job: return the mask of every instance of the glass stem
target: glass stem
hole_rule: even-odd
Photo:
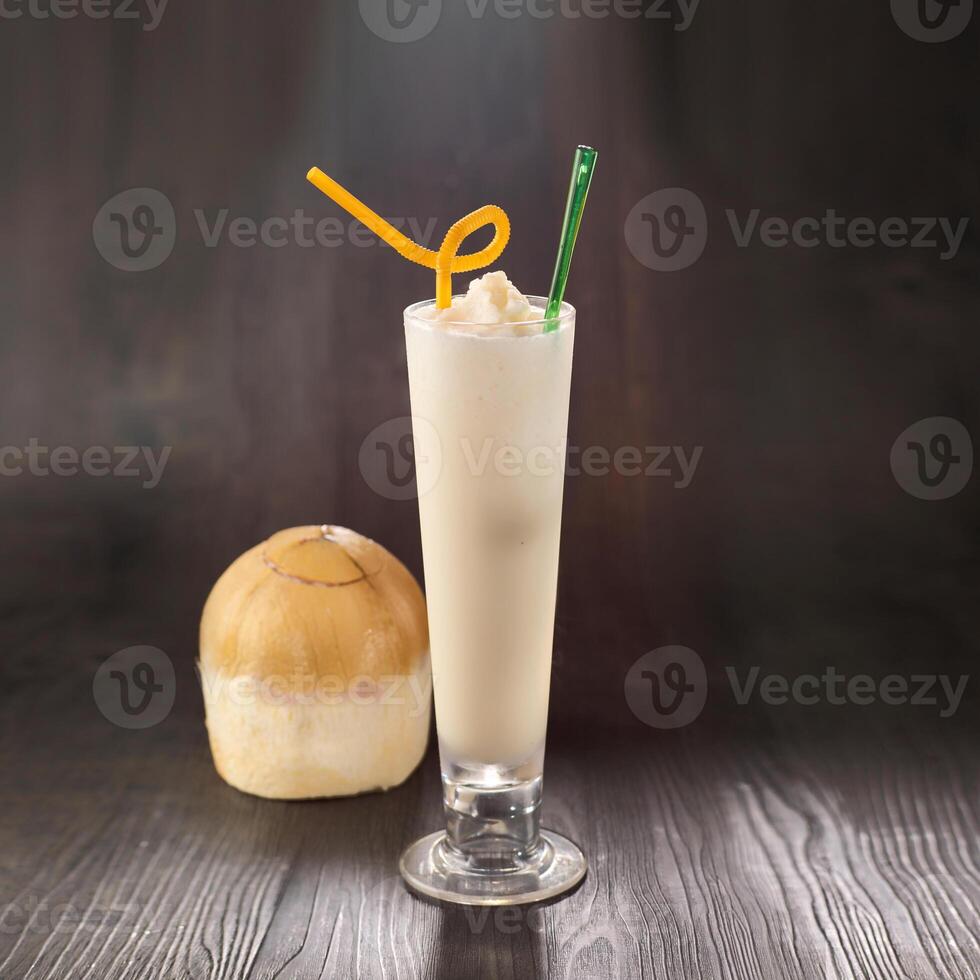
[[[446,815],[448,846],[472,871],[497,872],[520,869],[536,856],[540,847],[540,809],[543,781],[539,765],[537,774],[525,779],[528,767],[483,766],[475,767],[451,765],[443,767],[444,806]]]

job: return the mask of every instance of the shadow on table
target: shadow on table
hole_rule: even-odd
[[[481,977],[494,975],[531,976],[538,975],[545,960],[547,947],[546,918],[541,907],[536,905],[504,907],[453,906],[439,904],[439,937],[436,947],[430,976],[437,978]]]

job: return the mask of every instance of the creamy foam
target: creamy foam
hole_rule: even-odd
[[[454,330],[482,335],[519,336],[542,333],[544,310],[532,305],[503,272],[498,270],[472,280],[465,295],[453,297],[451,304],[447,309],[436,309],[434,305],[417,311],[418,317]]]

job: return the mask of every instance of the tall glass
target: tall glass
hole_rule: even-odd
[[[503,905],[549,899],[578,883],[587,871],[584,856],[574,843],[539,826],[553,636],[575,311],[568,303],[561,307],[557,330],[519,335],[474,335],[471,325],[435,324],[416,315],[429,301],[405,309],[405,326],[437,727],[447,827],[412,844],[401,857],[400,871],[412,889],[439,899],[466,904]],[[534,306],[546,307],[544,298],[528,297]]]

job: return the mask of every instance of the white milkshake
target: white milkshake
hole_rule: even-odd
[[[575,310],[564,303],[555,330],[543,333],[542,306],[533,308],[499,271],[474,281],[466,297],[456,297],[447,311],[422,303],[406,310],[405,322],[423,550],[437,724],[443,763],[470,769],[492,765],[540,777],[548,707]]]

